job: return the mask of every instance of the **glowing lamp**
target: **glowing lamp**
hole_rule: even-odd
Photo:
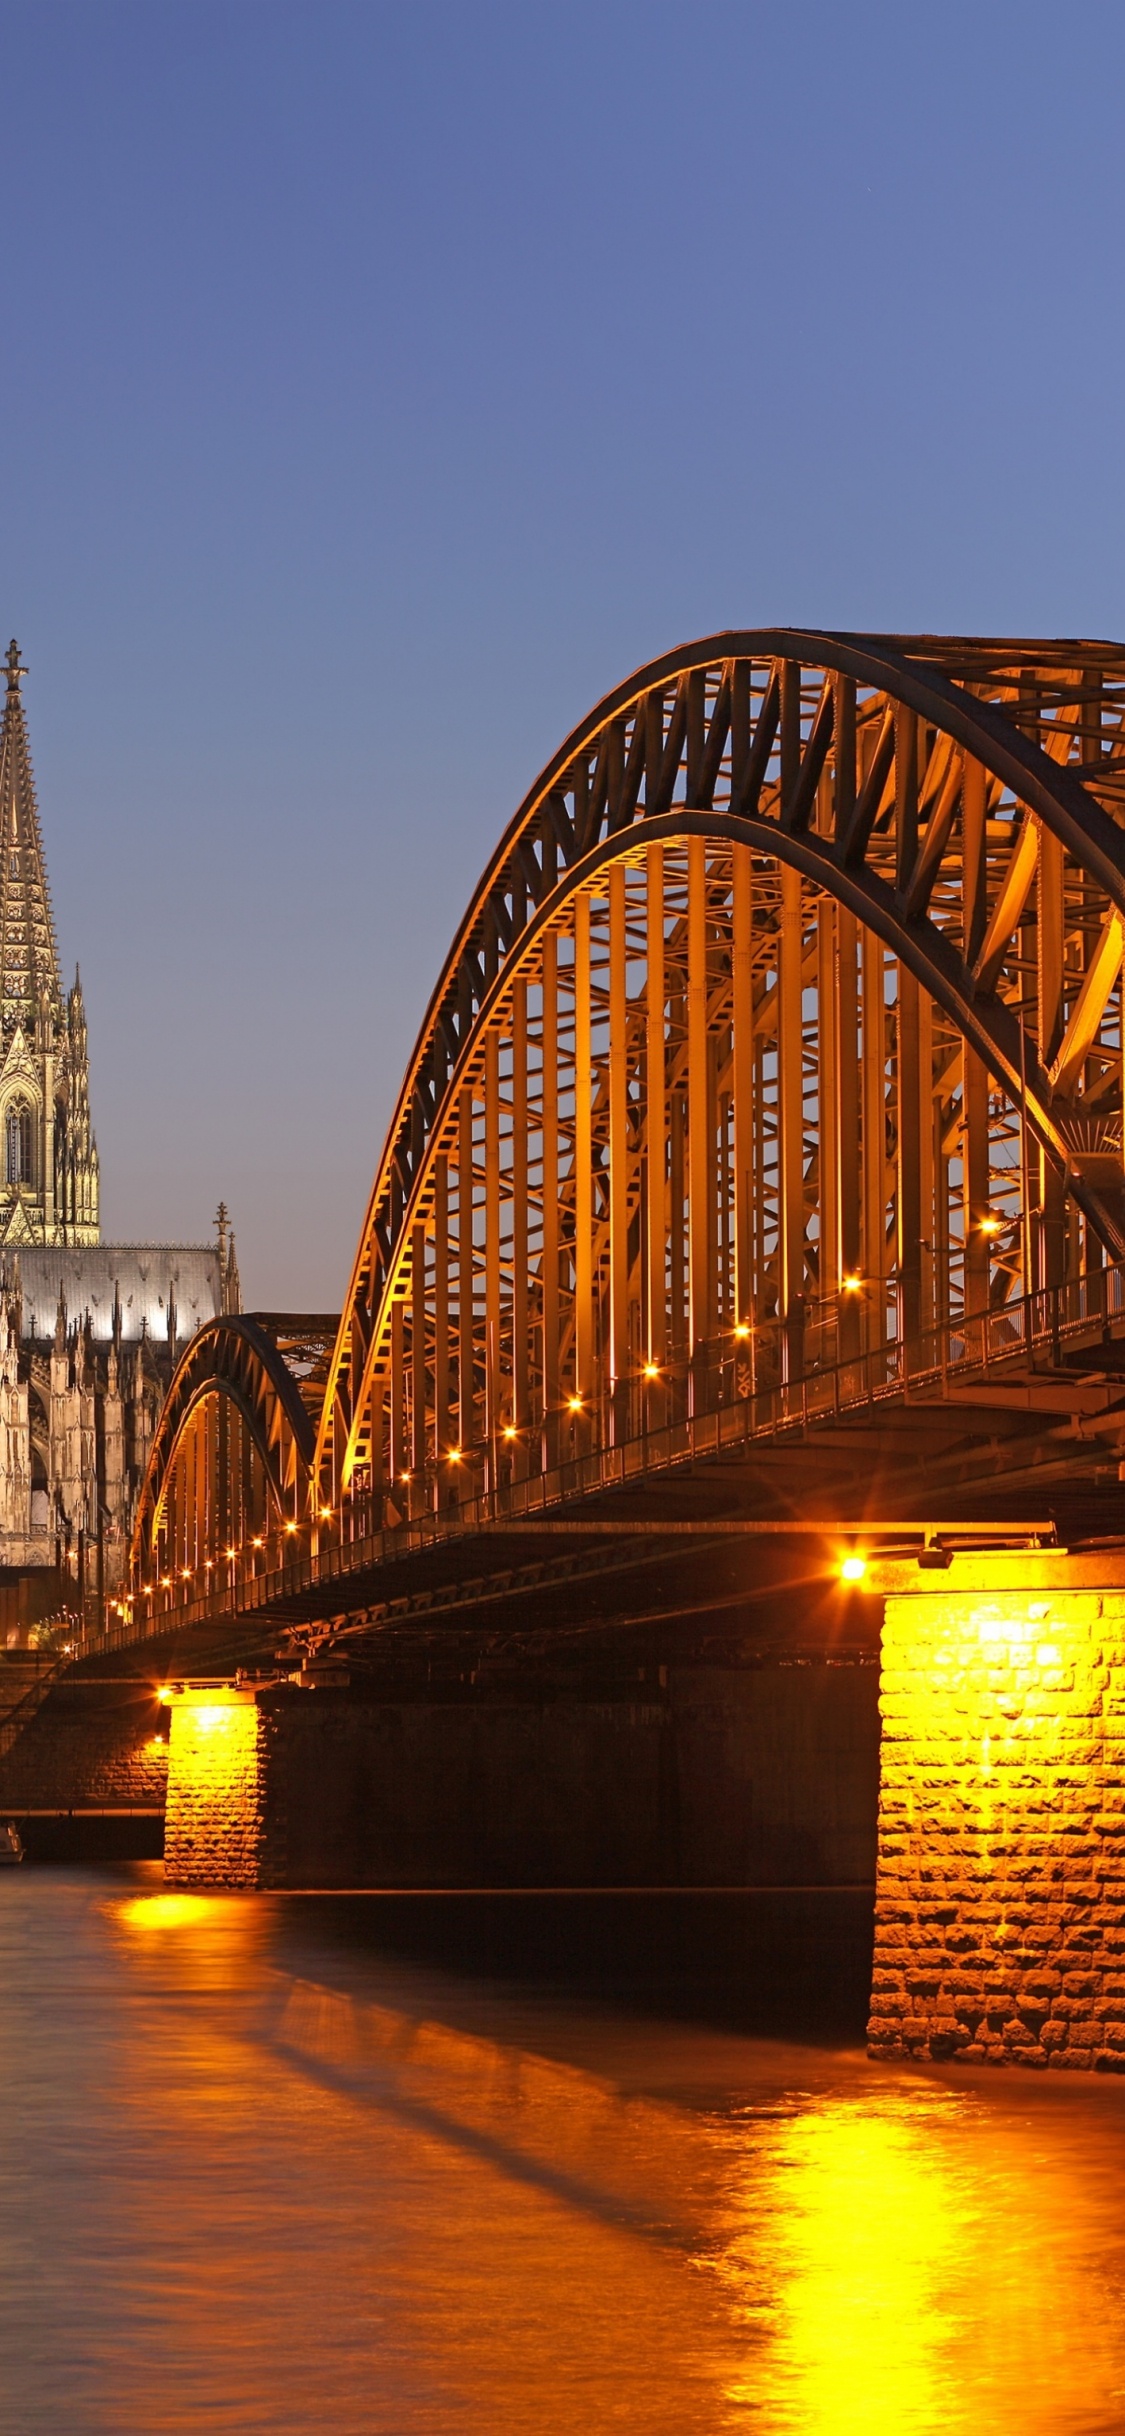
[[[517,1437],[517,1432],[514,1426],[506,1425],[503,1432],[504,1439],[508,1442],[513,1442]]]
[[[574,1394],[568,1400],[568,1409],[572,1412],[577,1412],[582,1410],[583,1401],[580,1395]]]
[[[658,1378],[660,1374],[658,1366],[655,1363],[649,1362],[644,1365],[644,1375],[646,1379],[653,1380]]]
[[[462,1458],[462,1453],[460,1447],[448,1449],[448,1459],[451,1464],[457,1464],[461,1462]]]
[[[331,1519],[332,1511],[331,1506],[322,1506],[320,1510],[320,1518],[324,1520]],[[402,1479],[407,1482],[410,1477],[409,1472],[403,1472]]]
[[[840,1577],[844,1582],[857,1583],[863,1580],[867,1571],[867,1559],[856,1552],[843,1558],[840,1567]]]
[[[734,1331],[735,1339],[744,1340],[749,1338],[751,1334],[751,1329],[748,1323],[744,1322],[739,1322],[735,1327]]]
[[[988,1216],[980,1220],[979,1230],[983,1235],[993,1236],[999,1232],[1001,1222],[995,1216]]]
[[[157,1695],[158,1701],[162,1704],[167,1704],[170,1700],[172,1696],[172,1687],[167,1684],[162,1684],[157,1689]]]
[[[292,1535],[296,1533],[298,1528],[297,1524],[291,1520],[285,1523],[285,1531],[287,1535]]]
[[[858,1275],[847,1275],[842,1280],[842,1291],[849,1294],[855,1294],[861,1290],[862,1280]]]

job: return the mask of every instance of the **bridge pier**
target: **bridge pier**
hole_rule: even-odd
[[[876,1915],[870,2048],[877,2057],[945,2058],[1078,2069],[1125,2070],[1125,1553],[1024,1552],[957,1555],[940,1576],[907,1562],[873,1568],[872,1585],[886,1593],[881,1676],[882,1732]]]
[[[164,1871],[171,1884],[412,1888],[691,1887],[873,1887],[878,1747],[875,1650],[851,1657],[758,1660],[740,1665],[648,1666],[634,1685],[448,1684],[408,1695],[366,1686],[188,1692],[172,1702]]]
[[[269,1815],[269,1774],[266,1723],[254,1691],[212,1688],[178,1694],[171,1703],[164,1845],[165,1876],[172,1884],[252,1887],[277,1882],[278,1832]]]

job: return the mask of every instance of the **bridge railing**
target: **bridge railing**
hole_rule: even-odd
[[[853,1320],[842,1308],[831,1324],[825,1311],[807,1314],[800,1333],[771,1320],[747,1337],[727,1336],[689,1360],[631,1382],[628,1399],[610,1389],[571,1419],[588,1443],[552,1462],[527,1441],[466,1449],[396,1485],[398,1519],[377,1522],[371,1493],[360,1490],[339,1510],[261,1536],[208,1566],[205,1580],[163,1577],[140,1586],[109,1615],[103,1646],[123,1646],[145,1635],[289,1603],[437,1540],[473,1534],[491,1522],[518,1520],[680,1465],[782,1438],[881,1402],[938,1400],[986,1375],[1056,1373],[1066,1366],[1094,1368],[1106,1344],[1125,1339],[1125,1262],[993,1308],[960,1315],[911,1339],[897,1334],[840,1358],[838,1337]]]

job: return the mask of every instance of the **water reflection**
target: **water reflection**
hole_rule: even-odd
[[[785,2436],[1071,2435],[1125,2426],[1124,2092],[1113,2086],[889,2074],[855,2054],[745,2038],[465,1976],[381,1948],[378,1906],[299,1907],[280,1898],[167,1893],[142,1870],[116,1882],[43,1871],[0,1886],[0,2057],[8,2113],[0,2179],[0,2427],[19,2436],[187,2436],[188,2430],[355,2436],[580,2436],[607,2427],[671,2436],[754,2428]]]
[[[140,1933],[186,1927],[198,1927],[207,1916],[215,1917],[216,1899],[197,1894],[167,1892],[131,1897],[107,1907],[126,1929]]]
[[[991,2083],[950,2088],[903,2076],[858,2098],[825,2091],[783,2101],[774,2118],[749,2123],[732,2172],[732,2232],[716,2263],[748,2339],[745,2360],[727,2388],[735,2413],[769,2398],[770,2428],[822,2436],[975,2436],[979,2430],[1017,2427],[1030,2436],[1121,2428],[1125,2365],[1123,2212],[1115,2182],[1125,2127],[1117,2093]]]
[[[765,2340],[730,2390],[735,2403],[755,2400],[765,2367],[779,2423],[831,2436],[889,2436],[901,2430],[960,2429],[963,2423],[952,2360],[966,2327],[958,2296],[958,2268],[974,2228],[974,2211],[956,2180],[942,2135],[963,2108],[912,2089],[884,2101],[820,2100],[778,2127],[750,2152],[746,2219],[721,2263],[738,2316]]]

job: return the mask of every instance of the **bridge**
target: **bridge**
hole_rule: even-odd
[[[1112,2056],[1117,2016],[1083,2043],[1058,1985],[1018,2010],[1040,1948],[989,2013],[987,1969],[923,1971],[925,1892],[943,1836],[956,1838],[956,1926],[989,1835],[1015,1870],[1035,1808],[1038,1867],[1070,1733],[1099,1706],[1096,1816],[1112,1813],[1110,1623],[1125,1598],[1125,1210],[1122,1043],[1125,912],[1125,648],[1083,642],[784,631],[723,633],[669,654],[620,685],[565,739],[508,824],[466,912],[431,996],[380,1157],[342,1312],[215,1320],[193,1339],[171,1383],[140,1499],[129,1581],[101,1642],[100,1663],[144,1649],[177,1686],[173,1728],[202,1782],[198,1714],[221,1706],[209,1669],[251,1713],[256,1753],[278,1663],[326,1697],[357,1670],[410,1666],[550,1671],[579,1632],[595,1667],[660,1687],[669,1667],[731,1643],[871,1671],[887,1594],[880,1870],[877,2036],[891,2049]],[[918,1844],[914,1818],[935,1682],[962,1685],[947,1795]],[[932,1652],[925,1684],[893,1712],[902,1629]],[[1047,1774],[1019,1810],[1016,1766]],[[1105,1916],[1098,2003],[1113,2003]],[[198,1801],[176,1865],[198,1852]]]

